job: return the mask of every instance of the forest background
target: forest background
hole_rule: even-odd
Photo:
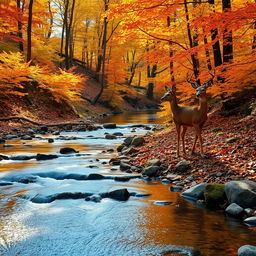
[[[194,95],[194,90],[186,83],[186,75],[190,74],[199,83],[209,79],[211,74],[215,75],[214,84],[208,91],[212,99],[220,98],[223,102],[235,93],[255,88],[256,68],[256,1],[226,0],[191,1],[187,0],[86,0],[0,0],[0,97],[2,116],[18,115],[36,119],[66,118],[70,115],[86,116],[92,112],[106,111],[95,107],[99,103],[118,111],[126,109],[128,103],[134,107],[139,106],[139,101],[149,104],[160,96],[164,85],[176,86],[179,98],[183,101]],[[245,104],[255,104],[249,98]]]

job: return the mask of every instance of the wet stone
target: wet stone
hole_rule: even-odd
[[[60,154],[68,154],[77,153],[80,151],[77,151],[74,149],[70,147],[65,147],[60,149]]]
[[[154,204],[162,206],[170,205],[174,203],[173,202],[167,201],[155,201]]]
[[[48,143],[53,143],[54,141],[54,139],[50,138],[48,139]]]
[[[183,190],[183,187],[181,186],[172,186],[171,188],[170,186],[170,191],[175,192],[179,192]]]
[[[36,156],[36,160],[39,161],[44,160],[48,160],[58,158],[58,156],[54,154],[37,154]]]

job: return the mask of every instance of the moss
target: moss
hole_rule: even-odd
[[[212,208],[221,208],[221,205],[225,203],[226,197],[224,190],[224,185],[222,184],[207,184],[204,191],[204,196],[206,204],[207,207]]]

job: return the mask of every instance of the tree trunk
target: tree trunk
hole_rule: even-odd
[[[252,48],[253,50],[256,49],[256,34],[255,33],[253,37],[253,41]],[[256,30],[256,20],[254,23],[254,30]]]
[[[224,31],[223,38],[223,63],[230,63],[233,59],[233,43],[232,30],[225,29]],[[223,12],[227,12],[231,10],[231,1],[229,0],[222,0],[222,6]]]
[[[221,53],[219,40],[218,40],[212,45],[214,61],[214,66],[216,67],[222,65],[222,58]],[[212,41],[215,41],[218,36],[218,29],[216,28],[211,30],[211,37]],[[213,7],[213,12],[215,12],[215,0],[208,0],[208,3],[212,5]]]
[[[21,0],[17,0],[17,8],[19,13],[18,17],[19,15],[18,26],[18,36],[22,41],[23,36],[22,38],[23,35],[22,34],[22,24],[20,20],[20,19],[22,15],[21,4]],[[19,41],[19,49],[22,53],[24,50],[23,42],[21,41]]]
[[[107,17],[104,17],[103,24],[103,35],[101,47],[102,52],[102,56],[101,63],[102,63],[101,70],[100,89],[100,90],[98,94],[93,101],[93,104],[96,104],[101,96],[104,90],[105,84],[105,64],[106,58],[107,40],[107,33],[108,21]],[[104,0],[104,7],[105,13],[108,9],[109,0]]]
[[[48,1],[48,9],[50,16],[50,26],[47,36],[48,39],[50,39],[52,33],[53,21],[53,14],[51,8],[51,1]]]
[[[158,65],[154,64],[151,69],[150,65],[147,66],[147,75],[149,80],[147,88],[146,95],[148,99],[153,100],[154,98],[154,82],[150,80],[153,80],[156,76],[157,66]]]
[[[207,63],[207,67],[210,72],[212,69],[212,67],[210,57],[210,53],[208,49],[209,48],[205,48],[205,52]],[[208,41],[206,36],[204,36],[204,44],[207,45],[208,43]]]
[[[169,70],[171,81],[172,86],[176,85],[175,84],[174,69],[174,65],[173,61],[170,61],[169,66]],[[174,55],[173,48],[172,50],[173,44],[170,40],[169,42],[169,56],[171,59]],[[167,27],[170,27],[171,25],[171,20],[169,16],[167,18]]]
[[[187,0],[184,0],[184,4],[186,16],[187,26],[187,31],[189,42],[190,49],[194,47],[192,35],[190,26],[189,17],[187,2]],[[195,55],[196,54],[191,54],[191,58],[192,62],[194,75],[196,80],[199,74],[199,62]],[[199,79],[197,82],[200,84],[200,83]]]
[[[31,59],[31,57],[32,39],[31,41],[32,37],[32,28],[33,12],[33,0],[30,0],[29,5],[29,9],[27,31],[27,61],[28,63]]]

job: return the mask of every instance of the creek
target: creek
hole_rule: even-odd
[[[256,244],[255,230],[247,228],[241,221],[226,216],[222,213],[206,209],[193,204],[180,197],[179,193],[170,191],[170,185],[165,185],[156,180],[147,181],[136,177],[126,182],[115,181],[113,177],[127,175],[114,166],[109,165],[109,159],[118,156],[116,152],[106,151],[110,149],[114,149],[123,142],[125,136],[136,135],[143,135],[148,131],[141,127],[136,129],[136,133],[132,132],[132,124],[144,124],[150,127],[157,123],[161,123],[166,120],[164,112],[142,111],[133,113],[128,113],[104,118],[103,122],[114,122],[119,126],[115,129],[100,129],[96,131],[84,132],[62,132],[60,136],[44,135],[42,139],[37,138],[27,141],[16,139],[7,142],[14,147],[0,147],[0,154],[13,155],[35,154],[39,153],[52,154],[58,154],[59,158],[43,161],[37,161],[33,159],[24,161],[4,160],[0,161],[0,183],[11,181],[11,185],[0,186],[0,256],[7,256],[19,255],[24,256],[105,256],[193,255],[220,256],[234,256],[240,246],[247,244]],[[87,201],[83,198],[77,199],[61,199],[46,203],[36,203],[30,200],[36,196],[45,199],[52,195],[67,192],[74,193],[76,192],[98,194],[121,188],[126,188],[135,194],[152,194],[147,197],[141,197],[131,196],[128,201],[117,201],[106,197],[99,202]],[[110,178],[98,180],[80,180],[77,176],[93,174],[101,174]],[[59,155],[59,150],[63,147],[71,147],[79,151],[79,154]],[[120,132],[125,135],[113,140],[105,140],[105,132],[111,133]],[[32,178],[32,183],[18,182],[23,178]],[[54,143],[48,143],[48,138],[54,138]]]

